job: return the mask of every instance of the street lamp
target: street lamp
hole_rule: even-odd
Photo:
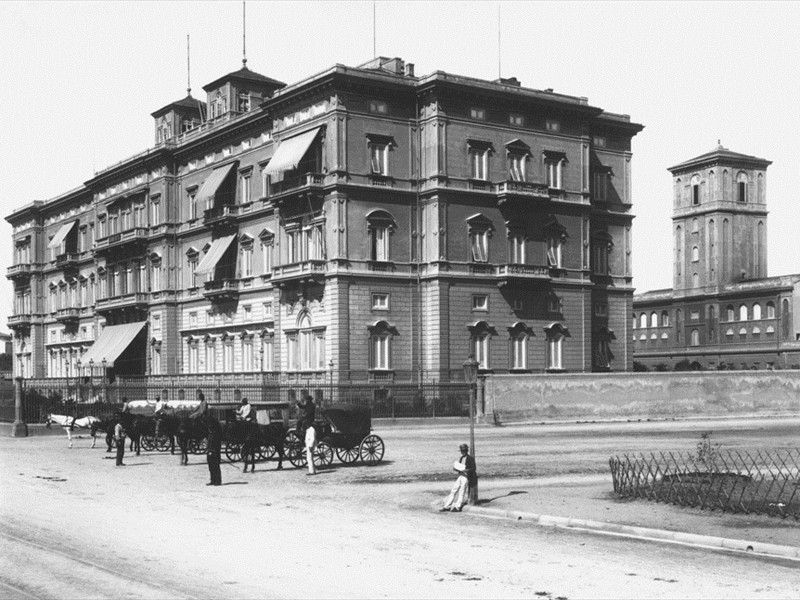
[[[471,353],[468,358],[463,364],[465,380],[469,385],[469,412],[470,434],[470,451],[474,460],[475,454],[474,433],[476,386],[479,363]],[[478,497],[477,484],[469,497],[469,504],[473,505],[477,503]]]

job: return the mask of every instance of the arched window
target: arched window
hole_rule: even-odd
[[[752,307],[752,319],[755,320],[760,320],[762,317],[762,312],[761,307],[759,303],[755,303]]]
[[[748,176],[744,171],[740,171],[737,175],[737,201],[743,203],[747,202],[747,190]]]
[[[563,347],[565,338],[569,336],[568,330],[560,324],[555,324],[545,329],[547,344],[547,370],[561,370],[564,368],[563,364]]]
[[[533,334],[531,330],[523,323],[516,323],[513,328],[509,328],[509,332],[511,351],[511,360],[510,368],[517,370],[524,370],[528,369],[527,351],[528,347],[528,340]]]
[[[767,302],[766,306],[767,316],[768,319],[774,319],[776,315],[775,309],[775,305],[774,303],[770,301],[771,302]]]
[[[654,327],[652,328],[658,327],[658,316],[656,312],[655,311],[651,313],[650,318],[650,327]]]
[[[490,369],[490,344],[491,338],[495,331],[488,323],[482,321],[468,327],[470,331],[470,344],[473,356],[479,362],[479,369]]]
[[[696,288],[699,287],[699,274],[695,272],[692,276],[692,287]]]
[[[475,214],[467,220],[470,243],[470,257],[473,262],[485,263],[489,261],[488,253],[489,249],[489,238],[493,230],[493,226],[490,220],[481,214]]]
[[[744,321],[748,320],[748,308],[745,304],[741,304],[739,308],[739,319],[740,321]]]
[[[699,220],[695,217],[692,221],[692,232],[695,233],[699,232]]]
[[[286,329],[287,353],[288,370],[324,370],[325,366],[324,337],[324,327],[314,327],[310,313],[306,309],[297,317],[297,329]]]
[[[647,314],[643,312],[640,316],[640,327],[644,329],[645,328],[647,328]]]
[[[700,197],[700,185],[701,181],[699,175],[694,175],[691,180],[692,205],[699,205],[701,200]]]
[[[734,306],[729,304],[728,306],[727,304],[726,311],[727,321],[734,321],[735,319],[735,311]]]
[[[632,318],[632,329],[634,329],[634,331],[637,327],[637,318],[635,314],[634,314]]]
[[[664,327],[668,327],[670,324],[670,320],[668,311],[664,310],[661,314],[661,326]]]
[[[700,344],[700,339],[699,330],[694,328],[691,332],[691,336],[690,345],[693,346],[699,346]]]
[[[698,262],[700,259],[699,249],[698,246],[693,246],[692,249],[692,262]]]
[[[368,224],[368,231],[370,243],[370,260],[381,262],[385,262],[390,260],[390,235],[396,227],[395,220],[391,214],[382,210],[372,210],[366,217]]]

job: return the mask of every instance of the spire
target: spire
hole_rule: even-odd
[[[243,65],[243,68],[246,68],[247,59],[246,56],[246,4],[244,0],[242,2],[243,36],[243,57],[242,61]]]
[[[188,96],[191,96],[191,91],[190,70],[190,37],[187,33],[187,92]]]

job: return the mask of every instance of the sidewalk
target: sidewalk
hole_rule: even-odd
[[[476,507],[465,507],[465,512],[477,516],[509,519],[541,525],[583,529],[633,537],[677,542],[700,546],[723,548],[800,559],[800,521],[756,515],[728,514],[642,500],[620,500],[613,493],[609,475],[576,475],[563,477],[517,480],[485,480],[480,482],[480,500]]]

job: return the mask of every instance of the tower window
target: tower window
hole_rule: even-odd
[[[692,186],[692,204],[695,205],[699,205],[700,201],[700,187],[697,183]]]

